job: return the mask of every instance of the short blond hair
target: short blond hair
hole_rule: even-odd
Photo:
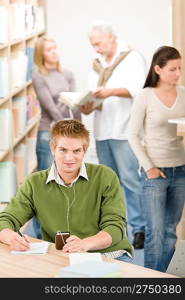
[[[54,124],[51,129],[51,140],[50,142],[54,147],[55,148],[57,144],[57,139],[60,137],[69,137],[73,138],[82,139],[83,141],[83,148],[85,152],[88,148],[90,139],[89,136],[89,132],[81,122],[77,120],[62,120],[55,123]]]
[[[40,36],[42,37],[37,38],[35,45],[34,54],[34,62],[39,72],[45,75],[48,75],[48,71],[45,66],[44,63],[44,59],[43,54],[44,44],[46,41],[51,42],[52,42],[56,43],[54,39],[46,35]],[[60,72],[62,72],[62,70],[60,62],[57,63],[57,67],[56,69]]]

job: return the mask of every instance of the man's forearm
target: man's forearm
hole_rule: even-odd
[[[93,95],[97,98],[103,99],[113,96],[121,97],[126,98],[132,98],[132,97],[128,89],[124,88],[109,88],[103,87],[99,87],[94,91]]]
[[[97,250],[104,249],[108,247],[112,244],[112,238],[110,234],[106,232],[100,231],[102,232],[100,232],[93,236],[86,238],[83,239],[88,247],[88,251],[91,250]]]
[[[132,98],[131,94],[129,92],[126,88],[115,88],[111,89],[112,91],[112,96],[115,96],[128,98]]]

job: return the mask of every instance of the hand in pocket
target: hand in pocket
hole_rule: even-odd
[[[159,169],[157,168],[152,168],[150,169],[146,172],[147,176],[148,179],[152,179],[159,178],[159,177],[166,178],[165,174]]]

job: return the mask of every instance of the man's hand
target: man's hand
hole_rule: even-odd
[[[166,178],[165,174],[157,168],[152,168],[150,169],[146,172],[148,180],[149,179],[154,179],[160,177]]]
[[[113,91],[115,90],[113,89],[101,87],[99,87],[94,91],[93,96],[100,99],[108,98],[106,97],[112,96],[114,95]],[[96,109],[101,110],[101,106],[99,107],[93,107],[93,102],[87,101],[89,102],[87,102],[83,105],[80,106],[80,111],[85,114],[89,114]]]
[[[89,101],[88,100],[85,104],[80,106],[80,111],[85,114],[90,114],[94,109],[92,100],[91,102]]]
[[[113,89],[101,87],[99,87],[94,91],[93,96],[95,96],[97,98],[103,99],[109,97],[113,95]]]
[[[95,250],[104,249],[110,246],[112,242],[112,238],[109,233],[101,231],[102,232],[99,232],[95,235],[82,239],[81,239],[74,235],[70,236],[66,241],[66,243],[62,251],[65,252],[86,252],[90,250]]]
[[[62,251],[65,252],[87,252],[89,250],[88,247],[88,243],[74,235],[70,236],[66,241],[66,244],[64,246]]]
[[[18,233],[17,233],[10,229],[6,228],[7,229],[3,229],[0,233],[0,240],[1,242],[6,244],[9,245],[11,250],[21,251],[25,251],[29,249],[29,245],[30,241],[28,237],[25,235],[24,234],[22,238]]]

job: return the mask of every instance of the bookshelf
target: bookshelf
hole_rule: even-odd
[[[35,170],[37,165],[35,149],[37,132],[40,119],[40,108],[33,88],[31,79],[33,64],[33,56],[34,46],[37,38],[45,33],[45,0],[0,0],[0,75],[1,79],[0,84],[0,189],[1,193],[0,198],[0,207],[5,203],[9,202],[10,198],[14,195],[17,188],[23,181],[26,176]]]

